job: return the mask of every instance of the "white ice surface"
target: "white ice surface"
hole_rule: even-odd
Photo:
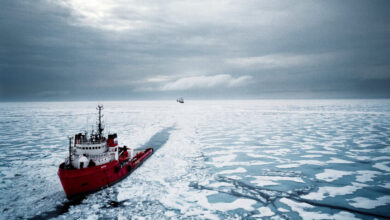
[[[315,158],[322,157],[322,155],[314,154],[310,154],[308,155],[304,155],[300,157],[307,158]]]
[[[259,214],[254,215],[251,217],[259,218],[271,216],[275,215],[274,211],[273,213],[272,210],[268,207],[261,207],[257,209],[259,212]]]
[[[257,165],[259,166],[267,164],[269,164],[269,162],[257,161],[249,161],[245,162],[237,161],[231,161],[233,162],[226,161],[222,162],[223,161],[219,162],[208,162],[206,163],[214,166],[218,168],[230,166],[253,166]]]
[[[357,171],[358,175],[356,176],[356,180],[357,182],[361,182],[363,183],[373,181],[373,178],[378,175],[382,173],[379,172],[370,170],[361,170]]]
[[[373,167],[374,167],[387,172],[390,172],[390,166],[387,165],[390,164],[390,161],[385,161],[387,162],[382,162],[374,164]]]
[[[274,185],[276,185],[283,184],[278,182],[279,181],[291,181],[295,182],[304,183],[304,182],[301,177],[297,177],[279,176],[254,176],[252,177],[256,179],[251,181],[251,183],[252,183],[259,186]]]
[[[195,196],[195,198],[198,204],[205,208],[211,209],[213,210],[226,211],[233,210],[241,208],[248,211],[253,211],[254,209],[253,205],[257,202],[256,201],[251,199],[244,199],[240,198],[233,201],[234,202],[226,203],[209,203],[206,196],[199,194]],[[207,195],[212,195],[216,193],[210,192],[208,192]]]
[[[300,217],[304,220],[323,219],[334,219],[338,220],[353,219],[357,219],[353,214],[348,212],[342,211],[335,214],[330,214],[312,211],[312,212],[308,211],[308,209],[311,209],[315,207],[311,205],[310,204],[297,202],[286,198],[282,198],[280,201],[285,204],[289,206],[294,211],[298,213]]]
[[[326,181],[327,182],[331,182],[336,180],[346,175],[350,175],[354,173],[353,172],[343,171],[331,169],[324,169],[324,172],[322,173],[316,174],[316,178],[320,180]]]
[[[372,209],[380,206],[389,205],[390,203],[390,196],[386,195],[388,196],[382,196],[378,198],[373,200],[368,198],[362,197],[357,197],[352,199],[348,199],[350,205],[357,208],[370,209]]]
[[[367,185],[359,183],[354,183],[353,181],[352,185],[350,185],[339,187],[331,187],[333,186],[325,187],[320,187],[317,192],[312,192],[306,195],[300,197],[307,199],[312,200],[322,200],[328,197],[333,197],[338,196],[351,194],[362,188],[367,186]]]
[[[225,174],[240,173],[244,173],[248,171],[244,168],[240,167],[238,168],[237,168],[233,170],[225,170],[218,173],[219,174]]]
[[[390,183],[384,183],[383,185],[379,185],[385,188],[390,189]]]
[[[331,160],[327,161],[327,163],[331,163],[344,164],[349,164],[354,162],[350,161],[349,161],[337,158],[332,157]]]

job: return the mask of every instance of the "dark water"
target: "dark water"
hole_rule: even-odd
[[[390,100],[336,100],[222,101],[196,101],[179,104],[174,101],[155,102],[103,102],[106,131],[118,132],[119,144],[135,148],[153,147],[157,150],[153,156],[129,177],[117,184],[78,201],[67,201],[56,173],[59,165],[67,155],[67,137],[80,131],[89,130],[95,125],[97,103],[91,102],[31,103],[0,103],[0,218],[79,218],[83,219],[114,218],[120,219],[137,218],[159,219],[163,218],[230,219],[250,218],[291,219],[369,219],[390,217]]]

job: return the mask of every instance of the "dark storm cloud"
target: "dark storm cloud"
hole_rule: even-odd
[[[0,100],[33,100],[170,98],[178,96],[201,98],[340,98],[348,97],[361,98],[390,97],[390,69],[390,16],[387,12],[390,3],[386,1],[311,1],[293,2],[245,1],[240,3],[225,1],[172,1],[166,2],[146,1],[108,0],[95,2],[74,0],[64,1],[13,1],[1,0],[0,15]]]

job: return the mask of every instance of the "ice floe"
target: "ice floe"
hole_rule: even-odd
[[[221,202],[217,203],[210,203],[204,195],[199,195],[195,196],[196,199],[198,204],[205,208],[214,210],[225,211],[233,210],[242,208],[248,211],[253,211],[254,209],[253,205],[257,202],[256,201],[251,199],[244,199],[240,198],[233,201],[234,202],[226,203]],[[206,195],[211,195],[216,193],[210,192]]]
[[[316,174],[316,178],[320,180],[323,180],[327,182],[331,182],[336,180],[346,175],[350,175],[354,173],[353,172],[345,171],[336,170],[330,169],[324,169],[324,172],[322,173]]]
[[[293,162],[295,163],[288,163],[275,166],[278,168],[293,168],[298,167],[304,165],[311,165],[322,166],[326,164],[325,162],[317,160],[297,160]]]
[[[285,209],[280,207],[281,208],[276,209],[280,212],[289,212],[289,210]]]
[[[238,199],[231,203],[209,203],[208,207],[214,209],[221,211],[225,211],[237,209],[241,208],[246,210],[248,211],[252,211],[254,210],[253,206],[256,202],[256,201],[249,199]]]
[[[313,158],[324,157],[322,155],[314,154],[310,154],[306,155],[302,155],[301,157],[306,158]]]
[[[384,185],[380,185],[380,186],[385,188],[390,189],[390,182],[386,183],[382,184]]]
[[[293,168],[301,166],[301,164],[297,164],[291,163],[293,164],[288,164],[278,165],[275,167],[280,168]]]
[[[328,197],[334,197],[342,195],[346,195],[351,194],[360,189],[367,186],[366,184],[356,183],[353,182],[352,185],[350,185],[339,187],[328,186],[324,187],[319,187],[319,188],[317,192],[312,192],[306,195],[302,196],[301,197],[305,199],[316,200],[322,200]]]
[[[275,215],[274,211],[273,213],[272,210],[268,207],[259,207],[261,208],[257,209],[259,212],[259,214],[254,215],[251,217],[259,218],[271,216]]]
[[[225,174],[240,173],[244,173],[248,171],[244,168],[240,167],[238,168],[237,168],[233,170],[225,170],[218,173],[219,174]]]
[[[254,176],[252,177],[256,179],[250,182],[259,186],[274,185],[276,185],[281,184],[276,181],[291,181],[300,183],[304,183],[304,182],[301,177],[297,177],[281,176]]]
[[[331,160],[327,161],[327,163],[337,163],[344,164],[342,163],[347,164],[354,163],[354,162],[341,159],[333,157],[332,156]]]
[[[228,162],[230,161],[227,161],[223,162],[216,163],[212,162],[208,162],[206,163],[214,166],[218,168],[229,166],[249,166],[262,165],[269,164],[269,162],[257,161],[245,161],[247,162],[236,161]]]
[[[334,155],[338,153],[331,151],[322,151],[314,150],[310,150],[305,152],[308,152],[306,153],[315,154],[321,154]]]
[[[370,209],[372,209],[380,206],[389,205],[390,203],[390,196],[386,195],[386,196],[377,197],[379,198],[373,200],[368,198],[362,197],[357,197],[352,199],[348,199],[350,205],[357,208]]]
[[[373,181],[373,178],[378,175],[382,173],[379,172],[370,170],[359,170],[357,171],[358,175],[356,176],[356,180],[357,182],[361,182],[363,183]]]
[[[390,160],[390,156],[380,156],[378,157],[374,157],[373,159],[374,161],[385,160]]]
[[[351,213],[343,211],[333,214],[322,213],[317,211],[307,211],[308,209],[312,209],[316,207],[306,203],[297,202],[290,199],[284,198],[283,198],[279,201],[291,207],[292,210],[298,213],[300,217],[304,220],[321,219],[335,219],[339,220],[350,219],[358,219]]]
[[[390,164],[390,161],[385,161],[387,162],[382,162],[374,164],[373,167],[374,167],[381,170],[388,172],[390,172],[390,167],[387,165]]]

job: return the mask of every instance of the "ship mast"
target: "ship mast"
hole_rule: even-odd
[[[73,137],[68,137],[69,141],[69,165],[73,164],[72,163],[71,150],[72,141]]]
[[[99,139],[102,138],[102,133],[104,129],[102,126],[102,123],[101,118],[104,116],[101,114],[101,110],[103,110],[103,105],[98,105],[97,109],[98,111],[98,129]]]

